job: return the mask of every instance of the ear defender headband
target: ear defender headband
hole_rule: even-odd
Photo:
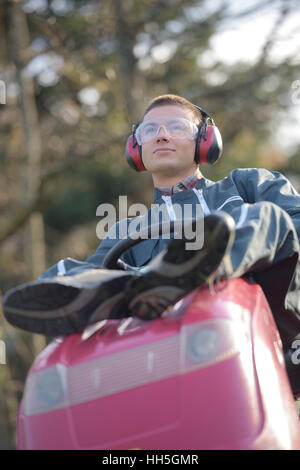
[[[197,164],[213,164],[221,157],[223,148],[222,139],[219,129],[216,126],[211,116],[205,111],[198,106],[194,105],[201,113],[205,121],[201,121],[198,126],[198,132],[196,140],[195,154],[194,159]],[[137,142],[135,133],[140,123],[132,126],[132,133],[128,138],[126,146],[126,158],[129,165],[138,172],[147,171],[142,160],[142,147]]]

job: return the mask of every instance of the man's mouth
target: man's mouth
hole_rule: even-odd
[[[165,153],[174,152],[175,150],[171,148],[163,147],[164,148],[159,148],[155,149],[153,153],[155,154],[159,153],[163,153],[161,154]]]

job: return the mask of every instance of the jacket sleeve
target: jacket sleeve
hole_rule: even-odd
[[[252,204],[257,202],[268,201],[274,203],[289,214],[293,222],[300,242],[300,195],[286,177],[277,171],[269,171],[265,169],[238,169],[234,170],[229,174],[233,181],[244,200],[244,201]]]
[[[61,275],[75,275],[87,270],[101,268],[104,259],[109,250],[118,242],[120,241],[120,223],[122,222],[126,225],[127,218],[123,221],[119,222],[112,227],[107,234],[98,247],[95,253],[89,257],[85,261],[81,261],[71,258],[67,258],[61,260],[39,276],[39,279],[49,278]],[[121,258],[124,262],[132,266],[134,262],[130,249],[122,255]]]

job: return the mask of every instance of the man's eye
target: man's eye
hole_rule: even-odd
[[[174,123],[172,124],[171,124],[170,128],[172,129],[170,130],[176,131],[178,130],[183,131],[185,129],[185,125],[181,123]]]
[[[144,128],[144,131],[143,131],[145,135],[151,134],[155,131],[155,127],[153,126],[146,126],[148,127]]]

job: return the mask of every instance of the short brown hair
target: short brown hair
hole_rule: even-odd
[[[198,125],[203,119],[202,113],[188,100],[180,96],[172,94],[164,94],[157,97],[150,101],[144,113],[140,122],[144,119],[145,115],[152,109],[159,106],[170,105],[179,105],[192,112],[195,122]]]

